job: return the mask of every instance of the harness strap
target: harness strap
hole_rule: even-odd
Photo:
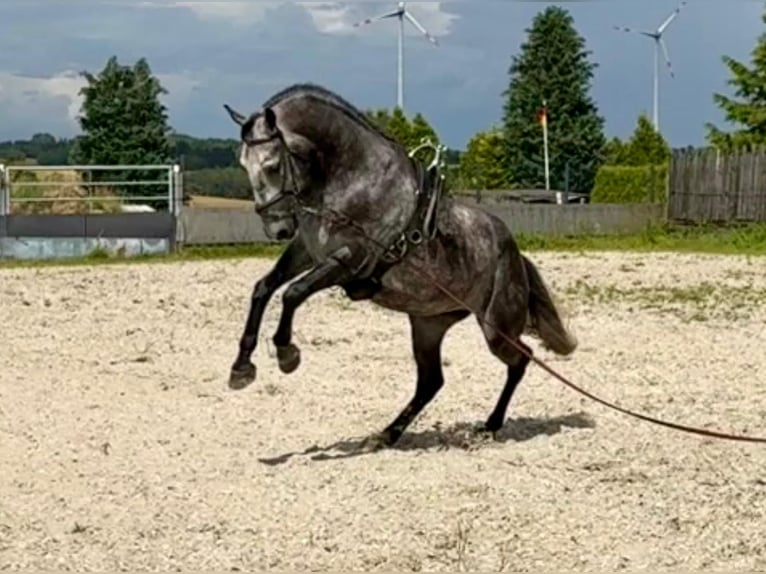
[[[437,168],[433,167],[429,169],[414,158],[410,158],[411,164],[416,172],[416,180],[418,184],[417,196],[415,208],[405,229],[399,237],[380,259],[369,278],[378,283],[382,276],[391,268],[400,262],[407,255],[410,246],[420,245],[424,240],[433,238],[438,230],[436,222],[436,214],[438,201],[443,190],[443,183]]]

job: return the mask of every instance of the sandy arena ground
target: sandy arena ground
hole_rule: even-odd
[[[267,260],[0,270],[2,368],[0,372],[0,568],[103,570],[231,569],[508,570],[766,569],[766,445],[726,442],[689,435],[628,418],[581,397],[533,365],[511,405],[510,420],[495,443],[469,430],[489,413],[502,387],[504,367],[489,354],[473,318],[452,329],[444,345],[446,386],[395,449],[354,457],[354,445],[368,433],[382,429],[406,403],[414,389],[407,318],[364,303],[349,303],[338,291],[319,294],[299,310],[295,325],[304,363],[294,375],[281,376],[269,344],[280,305],[269,306],[257,355],[259,381],[241,393],[227,390],[225,383],[244,320],[252,282],[271,265]],[[567,308],[581,347],[570,360],[558,360],[534,347],[554,367],[600,396],[666,419],[766,437],[766,260],[683,255],[537,254],[531,255]]]

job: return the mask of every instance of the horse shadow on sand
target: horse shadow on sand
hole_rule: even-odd
[[[387,451],[442,451],[453,449],[472,451],[480,449],[485,445],[512,442],[522,442],[542,436],[553,436],[567,429],[595,429],[595,421],[585,413],[580,412],[550,418],[522,417],[508,420],[502,429],[493,434],[482,431],[480,422],[469,423],[463,422],[444,428],[437,422],[432,428],[415,432],[405,432],[394,446],[372,451],[365,449],[365,437],[341,440],[325,446],[315,445],[302,451],[290,452],[270,458],[258,458],[259,462],[271,466],[276,466],[287,462],[294,457],[307,457],[315,461],[335,460],[379,453]]]

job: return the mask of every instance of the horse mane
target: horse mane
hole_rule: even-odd
[[[264,108],[273,106],[293,96],[307,94],[327,105],[336,109],[366,129],[401,147],[400,143],[386,133],[363,113],[353,105],[339,95],[320,85],[309,83],[299,83],[287,87],[274,95],[263,104]]]

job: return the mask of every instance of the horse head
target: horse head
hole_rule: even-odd
[[[256,211],[262,218],[267,237],[280,241],[291,240],[297,232],[296,201],[308,194],[321,175],[318,151],[309,139],[281,127],[278,123],[276,112],[270,107],[265,107],[263,111],[247,117],[228,106],[224,105],[231,118],[241,129],[241,142],[238,153],[239,164],[246,170],[252,188]]]
[[[359,110],[336,94],[317,85],[299,84],[287,88],[268,99],[258,112],[247,117],[224,105],[232,120],[241,128],[239,160],[249,175],[257,211],[262,216],[267,235],[278,240],[292,239],[299,229],[304,245],[319,260],[349,242],[362,240],[372,245],[371,250],[377,252],[398,239],[413,216],[418,198],[416,171],[404,147],[377,126]],[[359,237],[359,227],[366,228],[367,240]]]

